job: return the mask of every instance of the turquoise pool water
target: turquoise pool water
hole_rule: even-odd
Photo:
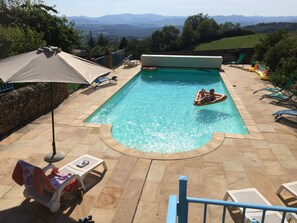
[[[112,135],[119,142],[127,147],[142,151],[150,152],[171,153],[192,150],[202,146],[210,141],[213,132],[220,132],[242,134],[247,134],[248,132],[217,70],[174,69],[161,68],[156,71],[141,71],[118,92],[92,114],[85,122],[94,123],[113,124]],[[203,106],[194,106],[193,103],[197,90],[202,88],[208,89],[215,88],[216,92],[225,94],[229,97],[223,102],[211,105]]]

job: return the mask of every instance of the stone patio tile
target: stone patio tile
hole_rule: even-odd
[[[136,163],[138,159],[135,157],[133,157],[124,155],[120,157],[117,165],[117,168],[122,170],[125,171],[132,171],[135,167]]]
[[[113,221],[113,223],[119,223],[128,222],[132,222],[133,220],[134,215],[136,211],[137,205],[138,204],[133,201],[120,201],[119,206],[116,213],[115,217]]]
[[[164,175],[165,167],[165,163],[160,161],[153,161],[151,165],[149,173],[147,177],[147,180],[152,182],[161,183]]]
[[[159,183],[147,181],[146,182],[144,186],[143,191],[141,195],[141,201],[156,202],[158,202],[159,198],[160,191],[161,187],[161,184]]]
[[[107,185],[109,186],[116,187],[125,188],[125,185],[126,186],[131,173],[131,172],[121,170],[116,168],[116,169],[112,170],[114,171],[110,174],[110,177],[108,181],[107,180]]]
[[[224,175],[218,175],[214,177],[205,177],[204,182],[205,182],[204,186],[205,186],[206,193],[208,198],[213,199],[222,199],[224,195],[228,189],[228,185]]]
[[[277,160],[277,159],[275,155],[271,149],[269,148],[259,148],[258,150],[257,148],[257,153],[259,157],[263,160],[269,160],[273,161],[274,159],[274,161]]]
[[[94,205],[97,198],[97,196],[89,195],[91,194],[87,193],[84,196],[82,201],[80,202],[82,203],[77,203],[77,201],[78,201],[76,197],[70,197],[69,200],[66,200],[65,203],[71,205],[72,203],[75,205],[75,209],[72,211],[70,215],[72,219],[76,219],[77,220],[88,215],[89,215],[93,205]],[[65,212],[67,213],[67,208]],[[70,209],[72,208],[70,205]],[[62,204],[63,206],[63,203]]]
[[[263,124],[259,124],[257,125],[261,132],[276,132],[272,126],[271,125]]]
[[[203,185],[204,175],[203,176],[203,171],[200,169],[188,167],[184,167],[184,175],[188,176],[188,182],[189,184],[200,185],[200,186]]]
[[[95,222],[113,223],[116,215],[116,209],[102,209],[92,208],[90,215],[92,215],[92,220]]]
[[[223,163],[224,169],[226,171],[232,171],[243,172],[245,170],[244,167],[240,161],[241,160],[234,160],[236,161],[232,161]]]
[[[9,185],[0,185],[0,199],[10,190],[11,190],[13,186]]]
[[[123,188],[106,186],[103,189],[102,193],[99,196],[94,206],[96,208],[113,209],[117,208],[120,200],[122,196],[124,190]]]
[[[138,180],[142,180],[148,171],[151,161],[147,159],[137,159],[136,163],[133,170],[132,171],[130,177],[130,179]]]
[[[139,198],[141,195],[144,184],[144,180],[129,180],[125,188],[122,196],[122,200],[133,201],[137,202],[139,199]]]
[[[247,173],[245,172],[231,171],[227,171],[225,172],[226,176],[226,179],[228,184],[228,188],[229,190],[240,189],[247,187],[250,187],[251,184],[250,184]]]
[[[157,214],[158,208],[158,203],[154,202],[140,201],[138,205],[135,217],[133,222],[136,223],[149,223],[153,222],[153,221]]]
[[[240,156],[241,160],[241,161],[244,167],[248,166],[249,167],[262,167],[262,163],[260,158],[256,152],[243,152],[241,158]]]
[[[265,168],[267,174],[270,175],[282,175],[286,173],[284,169],[279,162],[275,161],[264,161],[262,162]]]

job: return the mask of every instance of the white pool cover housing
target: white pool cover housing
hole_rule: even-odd
[[[202,68],[213,68],[220,69],[222,64],[223,59],[222,56],[199,56],[177,55],[154,55],[145,54],[141,55],[141,62],[143,67],[147,66],[148,67],[156,66],[157,67],[171,67]]]

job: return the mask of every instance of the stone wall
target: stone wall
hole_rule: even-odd
[[[35,119],[47,113],[51,110],[51,105],[50,84],[46,83],[38,83],[23,87],[18,89],[4,94],[0,97],[0,140],[15,130],[29,123]],[[68,93],[66,84],[53,83],[53,87],[54,107],[56,107],[64,101],[68,97]]]

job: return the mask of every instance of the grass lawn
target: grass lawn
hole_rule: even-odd
[[[226,49],[245,48],[251,48],[255,47],[257,43],[259,43],[260,38],[264,38],[267,34],[252,34],[254,35],[241,36],[237,37],[233,37],[225,38],[207,43],[204,43],[199,45],[195,47],[195,50],[209,50]]]

